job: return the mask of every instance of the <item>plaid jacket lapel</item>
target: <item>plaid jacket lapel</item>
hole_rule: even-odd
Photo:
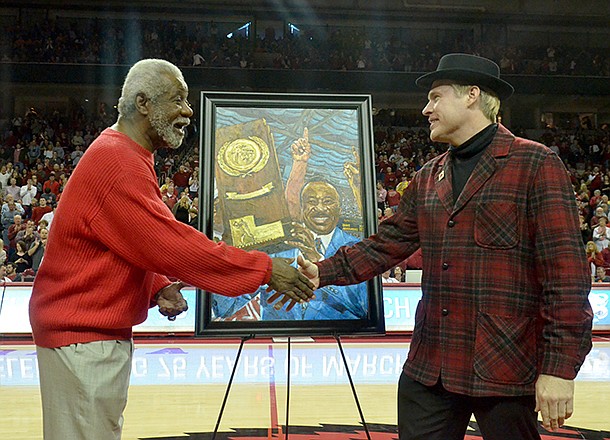
[[[434,175],[434,181],[437,194],[442,205],[449,215],[453,210],[453,204],[452,173],[448,153],[444,153],[444,156],[438,163],[436,171]]]
[[[500,124],[498,130],[491,143],[481,157],[474,169],[461,194],[456,202],[453,210],[457,212],[462,209],[492,176],[501,164],[495,159],[507,156],[514,138],[515,137]]]

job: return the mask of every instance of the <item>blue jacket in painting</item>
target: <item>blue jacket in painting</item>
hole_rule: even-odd
[[[368,309],[368,303],[366,283],[361,283],[356,285],[344,286],[338,286],[328,285],[315,291],[316,299],[304,304],[296,304],[291,311],[286,312],[285,307],[279,311],[266,301],[274,292],[266,292],[266,285],[261,287],[254,294],[248,294],[237,297],[230,297],[214,294],[212,310],[215,318],[226,318],[231,316],[243,307],[254,298],[260,295],[261,320],[325,320],[358,319],[366,317]],[[324,256],[326,258],[333,256],[341,246],[352,244],[361,240],[336,227]],[[274,257],[294,258],[296,265],[296,257],[300,254],[297,248],[270,255]]]

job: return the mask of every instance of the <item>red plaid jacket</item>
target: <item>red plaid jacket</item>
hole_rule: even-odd
[[[537,375],[545,374],[573,379],[591,348],[592,311],[588,302],[591,280],[580,233],[573,190],[566,170],[558,156],[543,145],[514,136],[501,126],[478,163],[454,206],[452,192],[451,157],[447,152],[427,163],[418,173],[405,192],[396,214],[380,224],[378,233],[350,247],[341,248],[334,257],[319,262],[321,284],[350,284],[369,279],[398,264],[421,246],[423,254],[422,298],[417,307],[413,336],[404,372],[425,385],[433,385],[440,377],[447,390],[472,396],[534,395]]]

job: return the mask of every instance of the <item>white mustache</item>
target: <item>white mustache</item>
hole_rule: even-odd
[[[186,126],[191,124],[189,123],[191,122],[189,118],[177,118],[174,122],[174,124],[182,124]]]

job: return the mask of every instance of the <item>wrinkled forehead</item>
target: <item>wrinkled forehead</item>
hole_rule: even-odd
[[[182,76],[170,75],[166,76],[167,84],[167,92],[173,95],[176,94],[188,94],[188,86]]]

